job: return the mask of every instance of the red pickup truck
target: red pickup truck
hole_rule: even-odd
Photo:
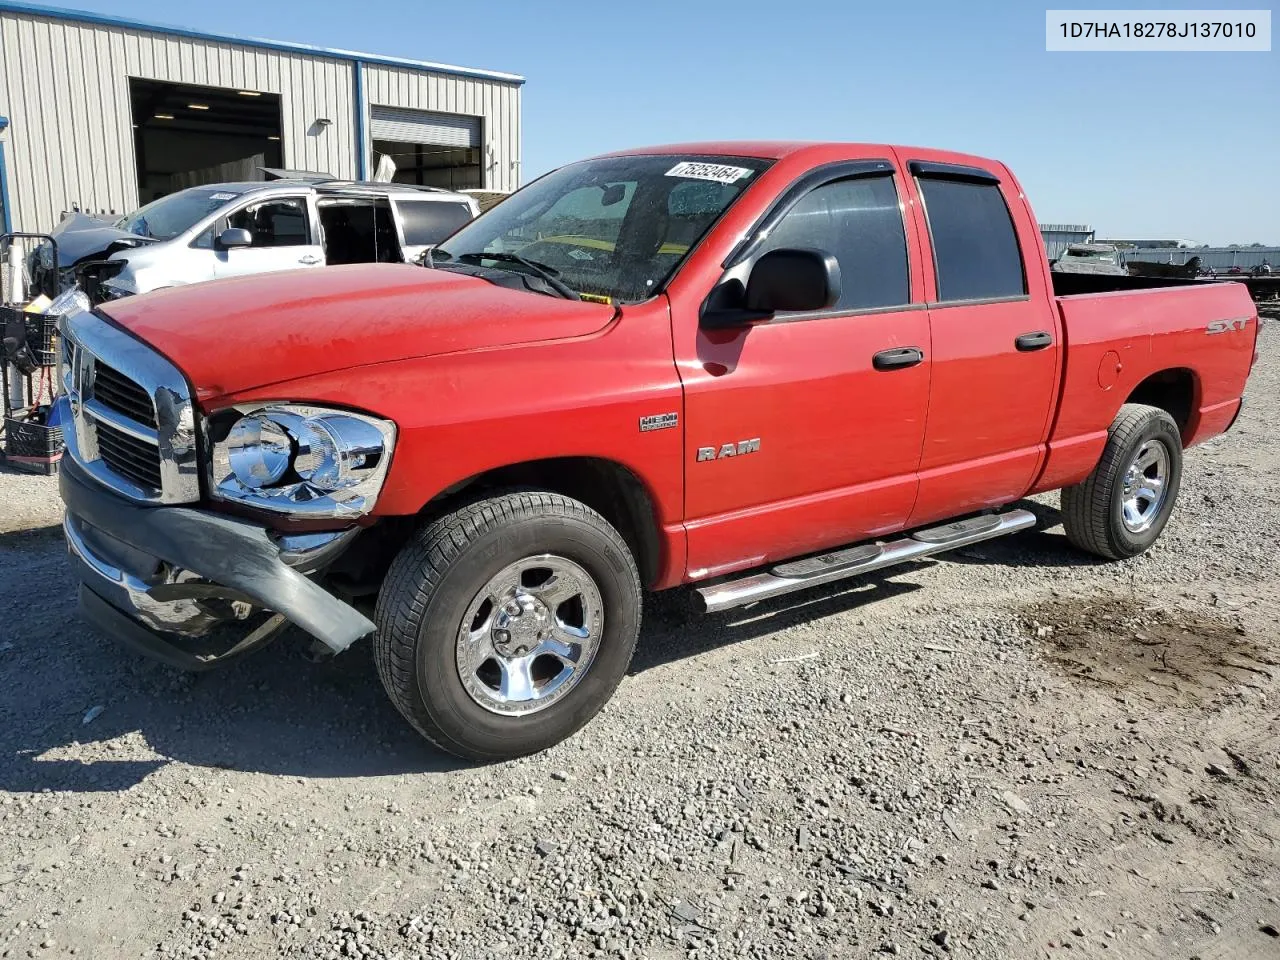
[[[1061,488],[1065,531],[1077,547],[1114,560],[1144,552],[1162,531],[1178,494],[1184,449],[1232,426],[1256,352],[1257,311],[1241,284],[1050,273],[1030,205],[1003,164],[942,151],[880,145],[735,142],[640,149],[572,164],[540,178],[443,242],[427,265],[361,265],[230,280],[143,296],[72,314],[63,321],[66,535],[81,578],[81,611],[105,632],[167,662],[198,669],[247,653],[291,623],[336,653],[369,634],[388,695],[412,726],[447,752],[489,760],[535,752],[573,733],[600,709],[625,674],[640,628],[642,591],[689,585],[709,612],[750,603],[1024,529],[1037,520],[1012,504],[1031,493]]]

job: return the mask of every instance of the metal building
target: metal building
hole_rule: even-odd
[[[1274,269],[1280,269],[1280,246],[1228,247],[1193,247],[1171,246],[1167,247],[1145,247],[1130,249],[1120,248],[1126,262],[1139,261],[1174,264],[1185,264],[1193,258],[1199,258],[1201,269],[1224,273],[1235,266],[1247,272],[1268,262]]]
[[[199,183],[261,178],[260,167],[312,171],[346,179],[370,179],[385,155],[395,164],[395,181],[506,192],[519,186],[521,77],[510,74],[288,43],[208,34],[88,13],[0,0],[0,209],[5,230],[48,231],[68,209],[123,214],[160,195]]]

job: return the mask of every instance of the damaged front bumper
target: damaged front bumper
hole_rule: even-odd
[[[80,611],[90,623],[139,652],[186,670],[204,670],[260,647],[291,622],[337,653],[374,630],[374,622],[309,578],[345,551],[358,530],[280,536],[252,523],[189,507],[140,505],[103,488],[74,462],[64,458],[59,487],[66,509],[64,532],[80,581]]]

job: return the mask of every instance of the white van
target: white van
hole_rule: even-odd
[[[207,185],[189,188],[156,200],[113,223],[74,213],[51,233],[57,243],[57,264],[52,264],[52,248],[45,244],[36,253],[32,276],[56,267],[60,290],[81,281],[92,302],[225,277],[362,262],[413,262],[480,212],[474,198],[442,189],[399,184],[340,181],[275,180]]]

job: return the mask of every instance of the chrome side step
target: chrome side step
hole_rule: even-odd
[[[861,566],[879,557],[885,549],[882,545],[873,543],[860,545],[773,566],[769,571],[775,577],[797,579],[804,579]]]
[[[900,539],[881,544],[867,544],[845,548],[830,553],[776,565],[766,571],[696,588],[706,612],[716,612],[753,603],[773,597],[877,570],[1031,528],[1038,522],[1034,513],[1019,509],[1000,514],[982,515],[914,532]]]

